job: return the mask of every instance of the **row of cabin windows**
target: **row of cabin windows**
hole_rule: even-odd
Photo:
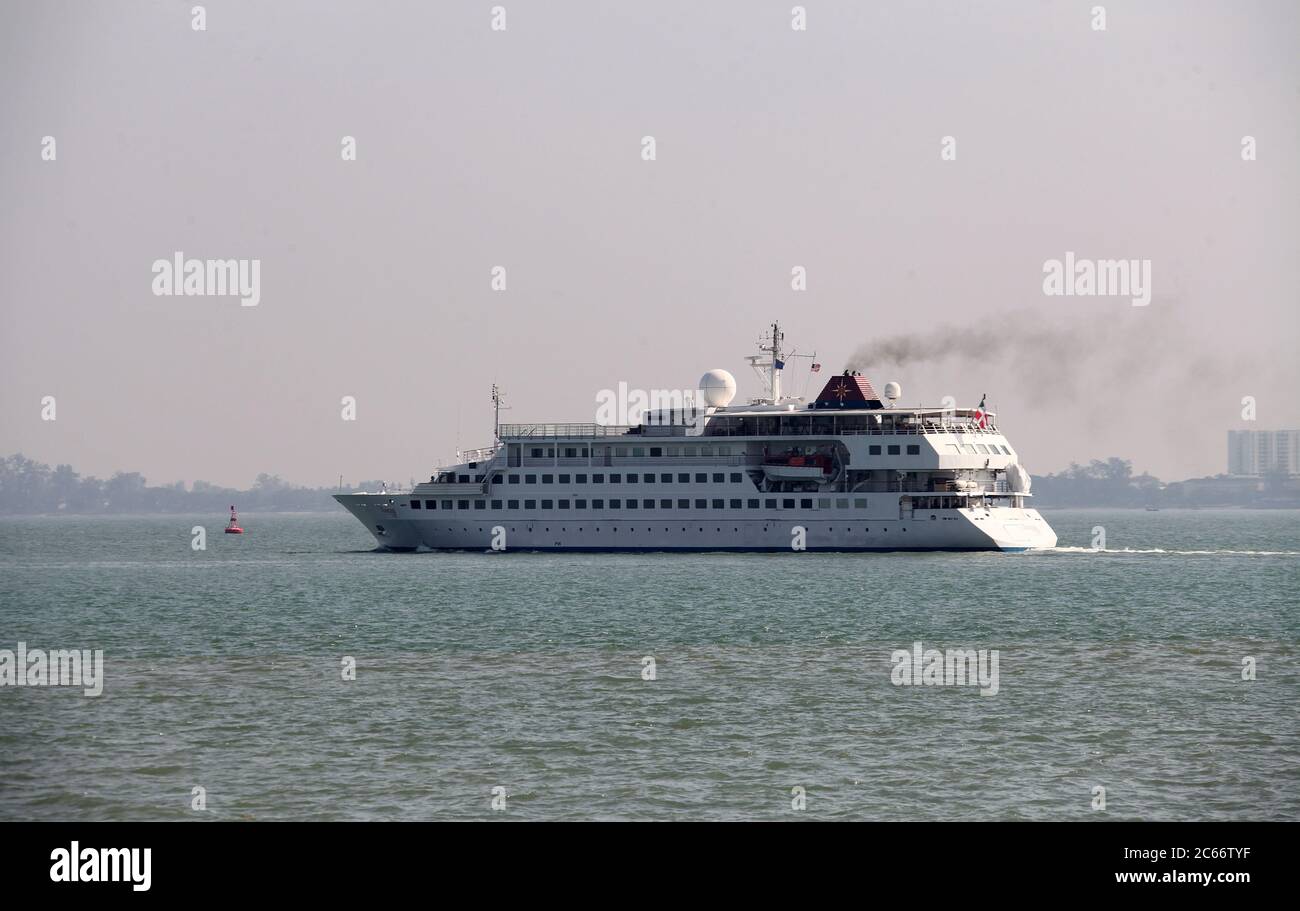
[[[540,508],[544,510],[591,509],[714,509],[831,509],[832,498],[751,498],[747,499],[733,498],[693,499],[687,498],[663,499],[610,499],[540,500]],[[446,510],[485,510],[490,502],[486,500],[410,500],[411,509]],[[522,501],[524,510],[538,510],[538,499],[490,500],[491,510],[518,510]],[[835,498],[835,508],[849,509],[850,498]],[[853,508],[867,509],[867,498],[852,498]]]
[[[670,446],[616,446],[597,449],[594,455],[600,457],[608,453],[617,458],[644,458],[648,454],[652,458],[687,456],[711,457],[715,455],[726,456],[731,454],[731,447],[726,445],[715,446],[707,445],[689,445],[684,447]],[[582,446],[572,447],[529,447],[528,458],[589,458],[592,454],[589,447]]]
[[[608,483],[613,484],[627,483],[653,483],[658,482],[667,484],[675,482],[680,484],[695,483],[743,483],[743,473],[737,472],[728,473],[722,472],[700,473],[661,473],[657,475],[653,473],[608,473]],[[561,473],[557,475],[549,474],[540,474],[541,484],[557,483],[562,484],[584,484],[588,483],[589,477],[586,473],[573,474]],[[505,477],[508,484],[538,484],[539,474],[511,474]],[[590,482],[594,484],[606,483],[607,474],[602,473],[590,474]],[[495,475],[494,483],[502,483],[501,475]]]
[[[533,447],[529,450],[531,458],[553,458],[557,456],[564,458],[590,458],[589,447]],[[647,448],[650,457],[661,457],[666,454],[674,458],[679,454],[676,447],[622,447],[612,447],[614,457],[627,457],[640,458],[646,457]],[[1013,454],[1007,445],[981,444],[948,444],[950,451],[961,453],[963,449],[969,454]],[[869,445],[869,455],[883,455],[902,455],[901,446],[897,444]],[[909,455],[920,455],[920,444],[908,444],[905,451]],[[713,447],[703,446],[698,454],[704,456],[714,456]],[[687,457],[697,455],[696,447],[688,446],[682,450]],[[717,455],[729,455],[729,447],[719,446]]]
[[[629,483],[655,483],[657,478],[660,483],[680,483],[706,483],[743,483],[743,472],[727,472],[668,473],[651,473],[610,473],[607,478],[610,484]],[[587,483],[600,484],[606,483],[607,474],[599,473],[589,475],[585,473],[572,474],[515,474],[505,475],[496,472],[491,479],[493,484],[537,484],[539,477],[542,484],[552,484]],[[463,474],[455,477],[459,483],[470,483],[470,475]],[[473,483],[481,483],[485,477],[481,474],[473,476]],[[443,475],[444,481],[450,482],[452,475],[448,473]]]
[[[977,444],[947,444],[951,454],[998,454],[1013,455],[1008,446]],[[645,473],[639,476],[635,473],[611,473],[610,483],[637,483],[639,477],[646,483],[653,483],[657,476],[653,473]],[[902,455],[902,446],[898,444],[868,446],[868,455]],[[509,484],[525,483],[530,484],[537,483],[537,475],[530,474],[521,476],[512,474],[506,477]],[[710,473],[700,472],[693,475],[695,483],[709,483]],[[906,444],[906,455],[920,455],[920,444]],[[691,483],[692,473],[676,473],[677,483]],[[713,483],[723,483],[727,473],[716,472],[711,475]],[[673,473],[660,473],[657,478],[664,483],[671,483],[674,477]],[[555,474],[541,474],[541,484],[554,483]],[[571,477],[575,483],[587,483],[587,474],[576,474]],[[606,475],[598,473],[591,476],[592,483],[604,483]],[[469,483],[472,477],[466,473],[455,476],[459,483]],[[730,473],[730,483],[741,483],[741,473]],[[570,474],[558,474],[559,483],[570,483]],[[502,483],[502,474],[498,473],[493,476],[493,483]],[[482,483],[484,475],[473,475],[473,483]],[[452,475],[445,472],[442,479],[450,480]]]

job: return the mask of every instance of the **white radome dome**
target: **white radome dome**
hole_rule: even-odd
[[[705,406],[718,408],[725,407],[734,399],[737,389],[735,378],[728,371],[721,369],[714,369],[704,373],[699,382],[699,388]]]
[[[891,381],[884,386],[884,394],[886,398],[892,401],[899,399],[901,396],[901,387],[899,383]]]

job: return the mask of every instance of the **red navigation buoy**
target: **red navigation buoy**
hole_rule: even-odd
[[[230,521],[223,531],[227,534],[243,534],[244,530],[238,525],[235,507],[231,505],[231,510]]]

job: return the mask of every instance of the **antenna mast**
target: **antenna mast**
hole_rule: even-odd
[[[758,347],[760,351],[767,352],[769,356],[765,358],[761,355],[748,356],[747,361],[768,387],[768,398],[751,400],[755,403],[781,404],[783,400],[781,382],[781,375],[787,360],[797,357],[815,359],[817,354],[803,355],[795,352],[785,353],[783,349],[784,333],[779,327],[779,322],[772,322],[770,335],[766,335],[759,340]]]
[[[509,407],[503,405],[504,401],[504,395],[498,385],[494,383],[491,388],[492,390],[492,400],[494,407],[494,434],[493,436],[494,444],[500,444],[499,427],[499,413],[502,407]]]
[[[780,373],[784,366],[781,345],[784,335],[776,321],[771,326],[771,335],[762,337],[757,346],[760,351],[768,352],[770,356],[765,365],[762,355],[754,355],[747,358],[749,363],[764,381],[768,388],[769,402],[774,405],[780,402],[781,394]]]

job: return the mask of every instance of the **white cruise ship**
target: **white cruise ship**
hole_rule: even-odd
[[[1029,508],[1030,479],[992,413],[981,408],[898,408],[899,384],[887,383],[882,401],[867,378],[852,370],[832,375],[813,401],[782,395],[783,333],[775,323],[750,361],[765,382],[765,395],[734,406],[735,379],[724,370],[711,370],[701,379],[698,402],[647,412],[640,424],[498,424],[494,446],[458,455],[459,462],[406,492],[352,493],[335,496],[387,549],[569,551],[1017,551],[1055,547],[1057,536],[1036,510]]]

